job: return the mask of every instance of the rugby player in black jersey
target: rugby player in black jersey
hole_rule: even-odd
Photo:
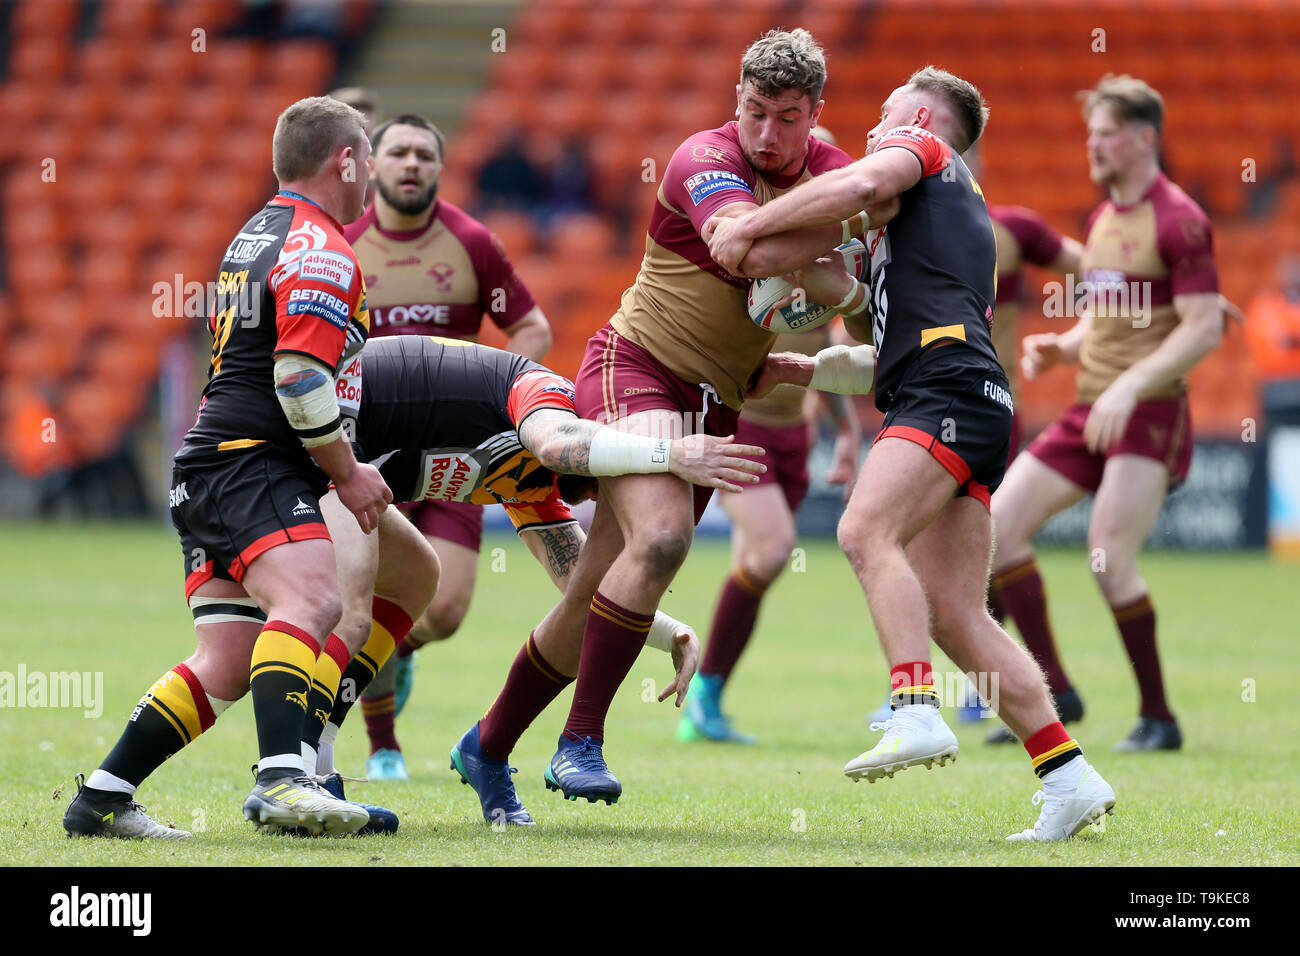
[[[927,66],[888,96],[862,161],[818,177],[748,214],[710,224],[710,253],[717,262],[743,275],[750,246],[757,238],[847,220],[871,206],[898,198],[898,213],[886,226],[869,234],[872,273],[869,286],[820,262],[799,270],[794,277],[813,301],[839,305],[852,335],[877,349],[843,347],[808,356],[770,356],[754,389],[783,381],[819,388],[869,387],[874,372],[876,405],[886,416],[839,527],[839,540],[862,584],[891,672],[893,716],[872,728],[885,730],[880,742],[844,767],[849,778],[874,780],[916,764],[943,763],[957,754],[957,740],[941,718],[930,662],[930,636],[963,671],[997,675],[997,712],[1022,739],[1043,785],[1040,816],[1033,827],[1008,837],[1014,840],[1065,840],[1112,809],[1116,796],[1062,727],[1034,660],[991,619],[984,602],[991,550],[990,495],[1004,476],[1013,409],[1009,389],[990,338],[996,262],[994,237],[980,187],[958,155],[980,138],[988,113],[978,89],[954,75]],[[783,263],[782,273],[801,264]]]
[[[375,467],[357,463],[343,434],[334,378],[366,340],[369,322],[361,270],[341,228],[362,214],[369,147],[360,113],[336,100],[320,97],[297,101],[277,121],[272,153],[280,191],[243,226],[224,254],[209,325],[213,340],[209,377],[195,422],[176,457],[169,498],[174,525],[182,538],[187,594],[199,637],[195,654],[160,678],[140,700],[116,746],[69,805],[63,823],[70,835],[187,838],[187,831],[155,824],[132,799],[137,787],[161,762],[202,733],[231,702],[252,689],[260,755],[257,782],[244,804],[244,816],[258,825],[303,827],[312,832],[353,832],[368,822],[366,812],[323,791],[304,771],[300,741],[308,693],[319,669],[337,671],[337,660],[321,652],[341,614],[333,549],[318,503],[332,480],[340,500],[366,533],[374,528],[392,495]]]
[[[452,749],[452,766],[479,796],[485,821],[528,826],[533,821],[515,794],[506,757],[518,736],[577,673],[586,616],[599,576],[575,574],[584,536],[567,505],[595,496],[597,476],[664,472],[709,488],[738,492],[766,468],[748,457],[763,454],[762,448],[702,434],[670,440],[631,435],[576,416],[572,382],[523,356],[462,341],[422,336],[398,336],[371,341],[340,379],[340,390],[360,395],[354,411],[345,402],[345,430],[354,434],[357,459],[374,462],[399,501],[457,501],[504,506],[521,537],[564,596],[528,638],[495,705]],[[378,597],[372,606],[366,587],[378,578],[390,595],[398,590],[389,575],[402,573],[404,538],[372,540],[342,531],[337,537],[345,615],[337,631],[354,655],[342,679],[351,682],[351,693],[333,698],[314,688],[303,752],[315,755],[318,775],[333,776],[332,742],[349,709],[412,624],[410,611]],[[676,694],[679,707],[698,660],[698,640],[690,628],[658,612],[646,643],[672,653],[676,674],[659,699]],[[326,512],[334,519],[331,499],[325,498]]]

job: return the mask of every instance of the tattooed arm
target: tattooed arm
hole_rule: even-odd
[[[544,568],[552,581],[562,593],[566,591],[572,572],[577,563],[580,550],[585,540],[585,535],[577,521],[556,526],[526,529],[519,535],[529,550]]]
[[[555,472],[591,476],[605,476],[667,472],[694,484],[735,492],[742,490],[742,485],[755,483],[767,467],[751,458],[765,454],[758,446],[731,444],[734,436],[718,437],[700,434],[689,435],[683,438],[661,439],[616,430],[556,408],[543,408],[529,414],[518,427],[520,443],[545,467]]]

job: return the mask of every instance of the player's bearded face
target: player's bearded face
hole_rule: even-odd
[[[426,211],[436,198],[442,166],[441,158],[436,139],[430,131],[415,127],[396,125],[385,133],[374,158],[374,177],[378,191],[385,202],[397,212],[404,215],[414,215]]]
[[[745,160],[757,171],[763,173],[793,173],[798,171],[806,156],[809,136],[821,113],[823,101],[812,102],[808,95],[798,90],[785,90],[775,97],[764,94],[748,81],[738,92],[737,112],[739,140]]]

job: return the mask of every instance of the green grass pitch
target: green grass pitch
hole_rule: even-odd
[[[915,768],[874,785],[849,783],[840,767],[874,741],[864,718],[882,699],[888,680],[860,590],[832,541],[803,541],[802,573],[788,572],[769,595],[756,633],[725,700],[739,727],[760,737],[752,749],[679,743],[673,738],[678,712],[652,698],[671,673],[666,655],[645,651],[619,692],[608,724],[607,759],[625,787],[617,806],[567,802],[543,789],[542,777],[572,695],[567,691],[524,737],[514,756],[519,794],[539,823],[533,832],[496,832],[483,823],[475,797],[448,769],[448,749],[491,702],[518,647],[555,598],[549,582],[517,540],[489,537],[482,550],[478,594],[459,635],[418,655],[415,692],[397,727],[413,778],[409,784],[350,785],[350,797],[393,807],[403,819],[398,835],[382,838],[307,841],[257,834],[239,813],[256,752],[250,705],[238,703],[203,737],[148,779],[138,797],[157,819],[196,830],[195,839],[179,845],[67,839],[59,822],[78,771],[89,773],[111,747],[137,699],[157,676],[192,652],[193,633],[181,594],[181,563],[175,539],[163,526],[7,526],[0,529],[0,672],[103,672],[103,715],[94,720],[73,709],[0,708],[0,862],[11,865],[760,864],[874,865],[923,860],[929,865],[1241,865],[1300,863],[1294,815],[1300,784],[1300,656],[1296,652],[1296,569],[1253,555],[1149,553],[1142,567],[1155,597],[1171,701],[1187,738],[1183,753],[1136,756],[1109,753],[1135,722],[1136,692],[1122,648],[1080,551],[1045,552],[1041,560],[1063,655],[1089,709],[1075,735],[1118,792],[1118,807],[1103,829],[1062,845],[1007,844],[1003,836],[1033,823],[1035,782],[1022,749],[981,744],[991,725],[950,722],[962,742],[961,759],[942,769]],[[698,542],[663,607],[705,633],[728,558],[723,541]],[[360,776],[367,749],[360,715],[355,713],[339,740],[338,766]]]

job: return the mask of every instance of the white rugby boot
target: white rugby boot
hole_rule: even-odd
[[[1115,792],[1095,769],[1084,761],[1082,777],[1078,777],[1078,770],[1069,764],[1042,777],[1043,789],[1035,792],[1032,803],[1043,807],[1033,827],[1006,837],[1010,841],[1061,841],[1073,836],[1113,811],[1116,801]],[[1080,754],[1075,759],[1083,762]]]
[[[294,830],[301,827],[312,835],[327,833],[331,835],[354,834],[369,822],[369,813],[360,805],[338,799],[321,787],[312,776],[298,775],[283,777],[255,786],[243,805],[244,817],[259,829]]]
[[[955,760],[959,748],[957,739],[943,719],[938,707],[928,704],[913,704],[899,707],[887,721],[870,723],[870,729],[884,731],[884,735],[872,749],[860,755],[845,766],[844,774],[856,782],[864,778],[871,783],[882,777],[892,777],[896,772],[918,764],[931,768],[936,761],[941,767],[949,760]]]

